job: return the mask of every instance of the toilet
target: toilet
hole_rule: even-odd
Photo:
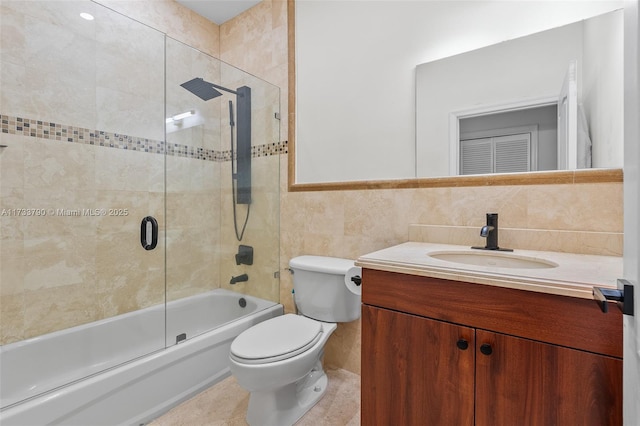
[[[238,383],[250,393],[249,404],[246,419],[250,426],[291,426],[322,398],[327,389],[328,379],[323,369],[321,360],[326,342],[337,326],[336,322],[350,322],[360,318],[361,303],[360,286],[360,268],[355,267],[353,260],[320,256],[300,256],[291,259],[289,264],[293,277],[294,296],[298,314],[288,314],[267,320],[248,329],[236,337],[230,347],[230,368]]]

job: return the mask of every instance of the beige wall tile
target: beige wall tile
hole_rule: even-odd
[[[505,248],[561,252],[611,256],[622,256],[623,248],[623,234],[619,232],[602,232],[530,229],[507,228],[501,227],[499,246]],[[421,224],[409,225],[409,241],[425,242],[474,246],[482,246],[486,245],[486,240],[479,235],[480,226],[419,225]]]
[[[164,293],[165,281],[148,272],[162,268],[164,261],[163,240],[159,239],[157,250],[147,251],[141,247],[137,233],[125,232],[106,232],[99,234],[96,251],[96,300],[100,307],[100,318],[107,318],[164,302]]]
[[[100,309],[97,301],[95,284],[89,286],[82,284],[71,284],[58,287],[54,287],[24,292],[24,299],[25,306],[24,313],[24,338],[32,337],[90,322],[100,319],[99,315]]]
[[[0,341],[3,345],[22,340],[29,337],[25,333],[25,295],[23,291],[15,294],[0,294]]]
[[[526,228],[574,230],[612,232],[622,232],[623,224],[622,183],[602,183],[596,184],[558,185],[534,187],[528,189],[527,203],[528,221]]]
[[[98,3],[165,33],[172,37],[211,55],[219,58],[219,29],[217,25],[172,0],[97,0]]]
[[[0,270],[0,298],[4,296],[21,294],[24,290],[24,269],[25,265],[23,244],[22,240],[3,240],[0,240],[0,258],[2,258],[2,267]]]
[[[18,242],[22,243],[24,236],[24,217],[15,215],[14,209],[19,209],[24,208],[24,190],[21,188],[5,188],[4,186],[0,188],[0,208],[8,210],[5,215],[0,216],[0,241],[4,243],[7,242]]]
[[[282,0],[264,0],[244,13],[220,26],[220,59],[239,68],[259,77],[280,88],[280,111],[282,119],[280,121],[280,140],[286,140],[287,131],[288,67],[286,1]]]
[[[93,146],[81,144],[55,142],[31,138],[24,146],[24,189],[45,189],[53,191],[63,188],[67,188],[75,190],[86,190],[93,189],[96,175],[95,150]]]
[[[5,17],[0,28],[0,48],[3,53],[3,58],[5,63],[24,65],[24,50],[26,46],[26,38],[23,30],[25,27],[25,16],[20,10],[17,3],[12,3],[4,2],[0,4],[0,13]]]
[[[5,148],[0,148],[0,170],[7,171],[2,176],[2,184],[0,188],[3,192],[11,188],[17,188],[22,189],[24,186],[24,145],[26,137],[12,134],[0,133],[0,144],[8,146]]]

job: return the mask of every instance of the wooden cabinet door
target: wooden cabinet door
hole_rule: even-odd
[[[615,358],[476,329],[476,426],[548,425],[588,425],[601,426],[622,424],[622,359]]]
[[[474,329],[379,308],[363,305],[362,316],[362,424],[367,426],[380,425],[424,426],[433,425],[474,425]],[[458,344],[459,340],[467,341],[468,346],[465,350],[463,343]]]

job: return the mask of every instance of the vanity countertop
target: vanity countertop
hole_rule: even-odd
[[[408,242],[361,256],[356,260],[356,265],[363,268],[481,284],[582,298],[592,299],[592,287],[616,288],[616,280],[622,277],[623,267],[623,257],[590,255],[543,251],[523,250],[515,249],[507,255],[535,259],[540,259],[556,263],[557,267],[540,269],[510,268],[470,265],[442,260],[430,257],[429,253],[439,252],[462,251],[469,252],[471,248],[467,246],[414,242]],[[477,250],[486,253],[491,251]]]

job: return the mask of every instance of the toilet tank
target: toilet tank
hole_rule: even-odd
[[[356,273],[360,276],[360,268],[355,267],[353,260],[330,257],[305,255],[291,259],[289,265],[293,273],[293,283],[296,306],[300,314],[317,320],[329,322],[350,322],[359,318],[361,310],[361,299],[360,288],[349,283],[349,277]],[[344,281],[347,274],[347,282]]]

